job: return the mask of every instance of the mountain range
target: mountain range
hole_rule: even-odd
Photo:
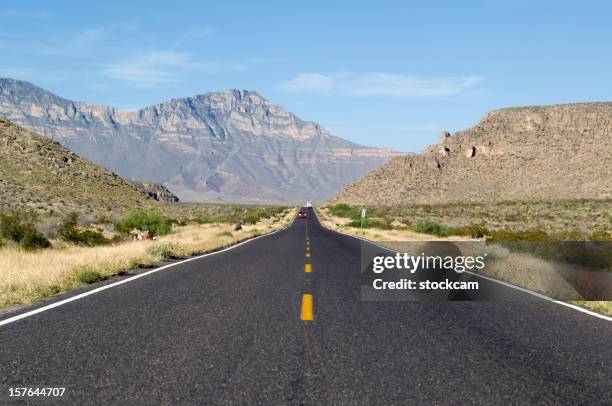
[[[417,204],[592,199],[612,199],[612,102],[603,102],[508,108],[490,112],[474,127],[453,134],[442,132],[439,143],[431,146],[421,153],[397,157],[346,188],[330,201],[366,205],[404,205]]]
[[[252,91],[230,90],[172,100],[135,111],[124,111],[117,108],[67,100],[27,82],[10,79],[0,79],[0,116],[59,143],[80,155],[115,172],[126,179],[162,184],[184,201],[233,201],[245,203],[323,201],[339,191],[344,186],[398,155],[395,151],[365,147],[333,135],[316,123],[302,120]]]

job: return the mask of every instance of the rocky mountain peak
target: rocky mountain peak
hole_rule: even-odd
[[[396,155],[393,151],[364,147],[335,136],[314,122],[304,121],[252,91],[234,89],[174,99],[131,112],[110,107],[66,100],[26,82],[3,79],[0,83],[0,115],[37,133],[57,141],[83,156],[114,171],[127,179],[162,183],[183,200],[225,200],[249,202],[292,202],[310,200],[317,201],[329,197],[343,186]]]

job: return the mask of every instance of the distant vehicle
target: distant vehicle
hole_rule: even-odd
[[[305,209],[301,209],[298,214],[298,218],[307,218],[307,213]]]
[[[312,203],[309,201],[306,202],[306,207],[312,207]]]

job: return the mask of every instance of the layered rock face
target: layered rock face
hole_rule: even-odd
[[[396,158],[349,186],[331,201],[358,204],[421,204],[455,202],[473,202],[511,200],[588,199],[612,199],[612,103],[583,103],[537,107],[510,108],[489,112],[475,127],[454,134],[442,133],[439,144],[430,147],[422,153]]]
[[[315,123],[302,121],[294,115],[271,103],[254,92],[235,90],[207,94],[181,99],[175,99],[134,112],[122,111],[111,107],[86,104],[63,99],[29,83],[0,78],[0,115],[37,133],[57,141],[81,155],[129,179],[162,183],[183,200],[194,201],[220,200],[250,202],[294,202],[306,200],[320,201],[330,197],[344,186],[384,163],[397,154],[391,151],[364,147],[334,136]]]

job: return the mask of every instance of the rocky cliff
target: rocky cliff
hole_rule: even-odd
[[[550,106],[510,108],[490,112],[473,128],[453,134],[443,133],[438,144],[430,147],[422,153],[396,158],[349,186],[331,201],[358,204],[422,204],[452,202],[474,202],[508,200],[591,199],[612,198],[612,103],[583,103]]]
[[[193,97],[173,100],[133,112],[123,111],[115,108],[66,100],[29,83],[8,79],[0,79],[0,115],[37,133],[56,141],[96,163],[103,165],[127,179],[162,183],[183,200],[198,201],[224,200],[248,202],[318,201],[328,198],[346,185],[397,155],[391,151],[364,147],[334,136],[315,123],[304,121],[268,101],[255,92],[235,90],[205,94]]]

